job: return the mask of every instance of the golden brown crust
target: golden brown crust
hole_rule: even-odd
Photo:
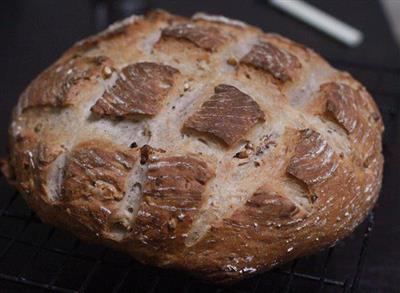
[[[62,146],[56,146],[39,141],[32,133],[26,133],[24,134],[18,134],[13,142],[13,149],[11,155],[11,164],[13,168],[15,176],[15,179],[18,183],[19,188],[23,191],[24,194],[34,194],[40,196],[41,199],[47,202],[50,202],[47,192],[47,177],[50,166],[55,160],[64,150]]]
[[[197,15],[192,20],[157,11],[144,16],[135,16],[114,25],[104,32],[76,44],[53,65],[36,78],[21,96],[10,129],[10,156],[8,164],[1,164],[2,169],[15,184],[28,203],[44,221],[71,231],[83,239],[105,244],[129,253],[142,262],[189,271],[201,278],[219,282],[234,281],[328,246],[350,233],[372,207],[378,196],[382,181],[383,159],[381,152],[382,119],[375,103],[365,88],[348,74],[334,69],[312,50],[278,35],[266,34],[251,26],[221,17]]]

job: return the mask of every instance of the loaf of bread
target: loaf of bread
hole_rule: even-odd
[[[267,33],[239,21],[199,13],[188,19],[158,10],[143,16],[134,16],[112,25],[105,31],[77,43],[32,82],[20,96],[10,128],[10,157],[3,169],[31,207],[43,221],[70,231],[83,240],[104,244],[127,253],[143,263],[182,270],[214,282],[229,282],[243,278],[331,245],[348,234],[360,223],[376,201],[381,185],[383,161],[381,150],[382,119],[377,107],[367,90],[347,73],[335,69],[312,50],[276,34]]]

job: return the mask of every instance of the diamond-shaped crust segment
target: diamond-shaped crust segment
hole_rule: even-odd
[[[216,51],[224,42],[226,38],[222,35],[218,29],[211,27],[203,27],[190,23],[180,24],[172,26],[165,28],[162,32],[162,37],[169,37],[178,39],[182,39],[186,40],[203,49],[210,51]]]
[[[227,221],[233,225],[242,227],[255,226],[253,225],[267,226],[274,222],[286,222],[292,220],[299,214],[300,210],[289,198],[277,192],[273,191],[268,188],[263,188],[261,187],[249,198],[244,206],[236,211]]]
[[[128,173],[130,171],[138,157],[136,151],[131,149],[125,150],[111,143],[98,140],[94,140],[81,143],[73,150],[68,160],[65,173],[64,188],[65,196],[67,200],[79,199],[81,197],[88,198],[92,197],[101,200],[119,200],[123,197],[125,181]]]
[[[260,42],[253,46],[249,53],[248,53],[241,59],[241,63],[246,64],[265,71],[271,74],[275,78],[283,82],[294,79],[296,69],[300,68],[301,64],[297,57],[283,49],[279,48],[272,44],[267,42]]]
[[[357,127],[359,127],[360,122],[358,118],[358,112],[356,106],[357,99],[360,100],[358,92],[347,85],[340,83],[327,83],[322,85],[320,89],[321,93],[326,100],[326,112],[331,113],[338,122],[348,133],[353,133]]]
[[[16,178],[14,178],[24,192],[28,194],[32,194],[35,193],[47,201],[49,198],[47,186],[49,170],[52,164],[63,151],[64,151],[62,147],[57,145],[52,145],[49,143],[41,142],[31,133],[19,135],[14,144],[13,155],[16,159],[13,163],[14,166],[12,170]],[[14,170],[22,170],[22,172],[14,172]]]
[[[326,113],[334,118],[341,127],[346,131],[353,146],[359,152],[355,155],[361,160],[357,163],[367,168],[375,159],[377,154],[376,150],[380,150],[379,141],[375,125],[380,119],[379,114],[375,116],[376,112],[369,112],[369,119],[365,119],[365,116],[362,115],[362,111],[366,111],[367,107],[359,89],[356,90],[344,83],[331,82],[323,84],[320,88],[320,93],[321,97],[326,103]]]
[[[311,185],[324,182],[325,181],[334,174],[338,166],[338,158],[333,149],[329,145],[327,141],[317,132],[311,129],[308,129],[300,131],[300,139],[295,148],[295,152],[290,160],[287,168],[287,172],[292,175],[301,180],[308,185]]]
[[[149,163],[143,190],[144,199],[141,204],[135,224],[134,232],[141,243],[148,244],[157,248],[166,248],[170,245],[177,248],[176,244],[184,240],[182,234],[186,233],[198,208],[202,201],[202,197],[206,184],[215,174],[212,168],[204,161],[200,158],[190,155],[176,156],[154,159]]]
[[[230,85],[221,84],[214,88],[215,94],[202,104],[199,110],[195,113],[185,122],[184,127],[215,136],[220,139],[226,144],[230,146],[245,136],[248,131],[257,123],[265,120],[265,115],[256,102],[252,98],[235,87]]]
[[[147,180],[144,186],[144,195],[145,195],[167,199],[176,200],[175,196],[178,194],[181,199],[173,205],[183,207],[187,204],[191,205],[189,201],[193,200],[198,201],[204,189],[204,185],[212,173],[209,169],[206,163],[194,157],[188,156],[177,156],[175,157],[169,157],[161,159],[157,159],[153,161],[148,165]],[[186,196],[188,200],[184,200]]]
[[[141,62],[125,66],[120,73],[118,78],[115,83],[110,89],[106,90],[102,96],[90,110],[96,114],[114,117],[131,118],[138,115],[153,115],[157,114],[170,90],[174,84],[174,77],[179,71],[171,66],[149,62]]]
[[[138,150],[126,148],[106,140],[95,139],[83,142],[77,145],[72,151],[67,160],[62,188],[63,192],[61,199],[68,214],[72,216],[74,221],[79,222],[81,226],[92,231],[97,231],[104,237],[114,239],[122,239],[130,228],[130,221],[123,209],[119,204],[126,195],[125,191],[128,175],[138,158]]]
[[[54,65],[48,68],[33,81],[24,92],[21,97],[21,108],[22,110],[33,107],[40,106],[62,107],[73,104],[75,98],[79,93],[82,85],[89,82],[102,72],[101,71],[104,65],[109,63],[110,61],[107,57],[101,56],[95,57],[80,57],[68,59]]]

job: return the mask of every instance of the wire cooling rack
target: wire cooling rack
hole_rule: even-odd
[[[328,249],[311,256],[296,260],[284,266],[254,277],[229,287],[220,287],[199,282],[184,274],[141,265],[128,256],[103,247],[82,243],[73,236],[41,222],[26,206],[21,196],[10,188],[2,176],[0,183],[2,193],[0,199],[0,279],[4,288],[9,288],[12,292],[19,291],[40,292],[44,291],[65,292],[252,292],[356,292],[360,281],[370,236],[374,227],[374,213],[370,213],[364,222],[351,236]],[[400,68],[383,67],[370,64],[362,64],[339,60],[330,60],[333,65],[350,72],[367,86],[375,98],[382,112],[386,128],[384,139],[384,151],[388,140],[396,135],[395,130],[398,123],[399,104],[395,97],[400,95]]]

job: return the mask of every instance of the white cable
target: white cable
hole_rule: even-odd
[[[327,34],[341,42],[351,47],[356,47],[363,41],[363,33],[359,30],[345,23],[317,8],[301,0],[269,0],[270,4],[282,10],[319,30]]]

